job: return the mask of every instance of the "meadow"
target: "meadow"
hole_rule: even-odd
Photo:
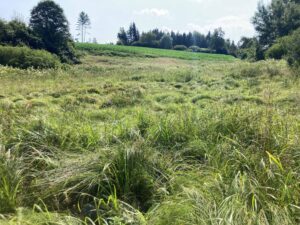
[[[178,51],[167,49],[161,49],[141,47],[128,46],[118,45],[98,44],[84,43],[76,43],[77,49],[87,51],[95,55],[102,55],[127,57],[130,56],[143,57],[154,58],[161,57],[174,58],[187,60],[191,60],[220,61],[234,61],[235,59],[233,56],[217,54],[203,53],[184,51]]]
[[[77,45],[82,51],[82,64],[59,69],[37,70],[31,69],[23,70],[0,66],[0,225],[59,224],[113,224],[190,225],[194,224],[229,225],[251,224],[264,225],[288,225],[300,224],[300,80],[296,73],[289,69],[285,61],[264,61],[253,63],[238,60],[228,56],[149,49],[128,47],[100,45],[95,50],[95,45]]]

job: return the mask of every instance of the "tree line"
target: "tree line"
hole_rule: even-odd
[[[225,32],[220,28],[216,29],[212,32],[208,32],[208,34],[202,34],[196,31],[185,33],[173,32],[175,31],[168,32],[162,31],[158,29],[154,29],[140,34],[134,22],[130,25],[127,31],[122,27],[117,35],[118,39],[117,44],[169,49],[182,50],[228,54],[244,59],[252,61],[264,60],[268,58],[281,59],[286,59],[290,65],[300,66],[300,0],[273,0],[268,4],[264,4],[260,2],[257,9],[252,19],[252,23],[258,35],[253,37],[242,37],[237,44],[229,39],[225,39]]]
[[[225,32],[220,28],[216,29],[212,32],[208,32],[208,34],[204,35],[197,31],[185,33],[175,32],[174,31],[168,32],[157,29],[157,28],[149,31],[140,33],[134,21],[129,27],[127,31],[122,27],[117,35],[118,39],[117,44],[121,45],[134,46],[141,46],[146,47],[168,49],[183,50],[187,50],[199,52],[206,52],[222,54],[229,54],[237,57],[237,47],[235,43],[229,39],[225,39]]]

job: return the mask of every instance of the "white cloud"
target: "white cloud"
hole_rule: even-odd
[[[193,23],[188,23],[187,26],[189,30],[194,31],[194,30],[198,31],[202,33],[207,33],[208,31],[212,31],[217,28],[222,27],[225,32],[227,38],[228,37],[236,41],[240,40],[241,34],[242,34],[246,36],[250,36],[254,35],[254,29],[248,18],[241,16],[227,16],[225,17],[219,18],[213,21],[211,21],[203,25],[201,25]]]
[[[170,14],[170,12],[168,10],[164,9],[150,8],[152,9],[148,8],[144,8],[146,9],[143,9],[139,11],[134,11],[134,14],[139,15],[143,15],[154,16],[158,17],[169,16]]]

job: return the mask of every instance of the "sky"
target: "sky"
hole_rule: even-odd
[[[268,2],[268,0],[55,0],[64,10],[67,18],[70,24],[70,29],[73,37],[77,39],[76,23],[80,12],[83,11],[87,13],[91,20],[91,29],[89,29],[88,39],[96,38],[99,43],[105,43],[116,42],[116,35],[121,27],[127,28],[131,22],[135,22],[140,31],[147,31],[154,28],[158,28],[166,31],[172,30],[181,32],[198,31],[205,34],[210,30],[220,27],[225,31],[225,36],[237,42],[242,36],[252,37],[255,33],[251,20],[256,10],[259,1]],[[30,16],[30,11],[40,0],[0,0],[0,18],[8,20],[17,15],[22,17],[28,23]]]

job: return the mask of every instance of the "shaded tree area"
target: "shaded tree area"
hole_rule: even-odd
[[[259,43],[259,42],[258,38],[254,37],[250,38],[244,37],[242,37],[238,44],[238,48],[237,53],[238,57],[244,60],[255,61],[263,60],[264,58],[264,53],[262,49],[262,47]]]
[[[300,27],[300,0],[272,0],[270,4],[266,5],[259,3],[257,11],[254,16],[252,20],[255,28],[258,34],[259,43],[264,47],[267,48],[273,44],[277,38],[279,38],[288,35],[295,30]]]
[[[252,19],[252,22],[257,33],[257,37],[249,38],[243,37],[238,45],[239,49],[238,52],[238,56],[243,59],[249,59],[254,61],[258,60],[262,60],[266,58],[283,59],[283,58],[287,59],[291,65],[299,65],[299,60],[300,50],[297,46],[298,40],[300,37],[299,28],[300,30],[300,0],[273,0],[268,4],[264,4],[260,2],[258,5],[257,11]]]
[[[281,59],[286,59],[289,65],[293,67],[299,68],[300,66],[300,28],[299,28],[293,32],[289,35],[279,38],[276,41],[266,52],[266,58]]]
[[[132,23],[127,31],[122,27],[119,32],[117,36],[118,40],[117,44],[122,45],[128,45],[145,47],[166,49],[185,50],[196,52],[206,52],[222,54],[229,54],[235,56],[237,55],[237,47],[234,42],[229,39],[225,40],[225,33],[221,28],[215,29],[212,33],[210,32],[206,35],[200,33],[196,31],[192,32],[185,33],[175,32],[174,31],[168,32],[160,30],[156,28],[147,32],[142,32],[141,35],[137,28],[135,23]]]
[[[14,20],[7,22],[3,20],[0,20],[0,43],[5,45],[18,46],[29,46],[35,49],[44,48],[44,45],[41,39],[34,33],[32,29],[31,29],[22,21],[15,19]]]
[[[33,49],[44,49],[58,56],[63,63],[74,63],[78,62],[75,52],[75,47],[69,31],[69,24],[65,16],[62,8],[52,0],[46,0],[38,3],[32,10],[29,25],[19,20],[15,19],[8,22],[0,20],[0,45],[21,46],[27,46]]]

